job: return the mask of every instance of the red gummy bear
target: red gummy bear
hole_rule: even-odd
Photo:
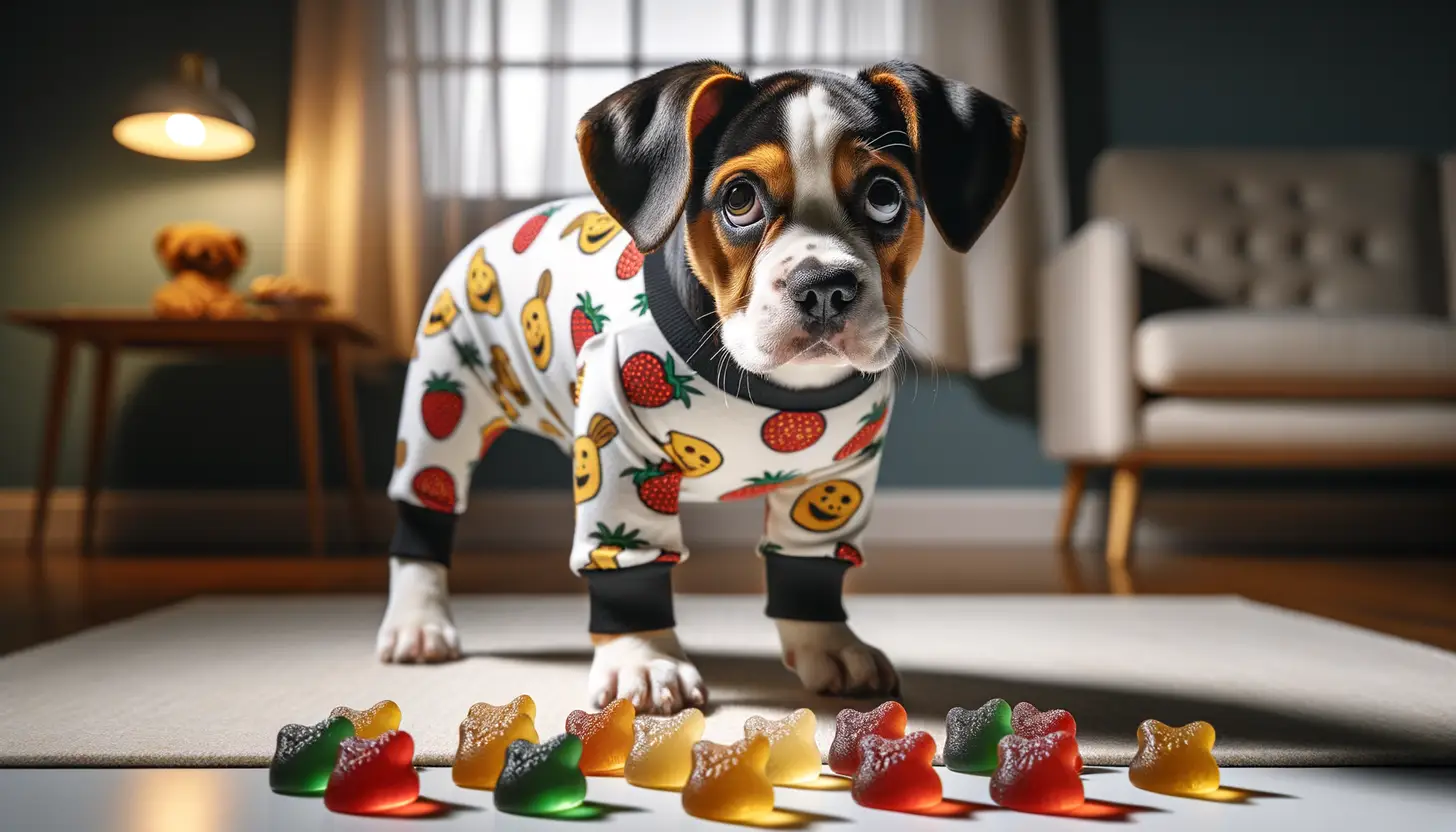
[[[1044,736],[1029,739],[1015,735],[1003,737],[998,746],[998,765],[990,782],[990,797],[998,804],[1018,811],[1040,813],[1064,813],[1082,806],[1085,801],[1084,787],[1076,769],[1077,745],[1072,735],[1064,732],[1053,732]]]
[[[848,776],[854,776],[860,767],[860,739],[870,735],[876,735],[888,739],[898,739],[904,736],[908,716],[903,706],[896,701],[889,701],[868,712],[861,712],[846,708],[837,714],[835,735],[827,755],[828,764],[835,773]]]
[[[1020,702],[1014,707],[1011,720],[1014,735],[1030,739],[1046,736],[1055,732],[1065,732],[1075,739],[1077,731],[1075,719],[1068,711],[1061,709],[1040,711],[1029,702]],[[1077,773],[1083,770],[1083,760],[1079,752],[1074,760]]]
[[[335,812],[355,814],[377,813],[409,804],[417,800],[420,790],[420,779],[413,765],[414,741],[407,732],[392,730],[372,739],[348,738],[341,743],[335,768],[328,782],[324,797],[325,807]]]
[[[942,783],[932,764],[936,749],[934,739],[926,732],[914,732],[900,739],[888,739],[872,734],[860,739],[861,762],[852,782],[851,794],[856,803],[871,808],[908,812],[920,811],[939,804],[942,799]]]

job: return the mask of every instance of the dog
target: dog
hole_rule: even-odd
[[[471,470],[501,431],[516,427],[553,439],[571,458],[576,527],[569,566],[588,582],[594,655],[587,686],[593,707],[624,697],[643,713],[667,713],[707,702],[707,687],[675,636],[670,571],[687,556],[677,516],[678,504],[764,497],[766,522],[758,553],[766,566],[767,613],[777,623],[784,663],[809,690],[833,696],[897,693],[900,679],[889,660],[848,628],[840,591],[845,570],[858,565],[893,391],[890,369],[902,352],[903,292],[921,249],[928,216],[952,250],[968,251],[1007,198],[1020,168],[1025,132],[1021,117],[1001,100],[908,62],[886,62],[851,76],[815,71],[784,72],[754,81],[718,62],[700,61],[669,68],[626,86],[587,111],[577,127],[578,147],[593,196],[555,202],[522,213],[480,234],[445,270],[426,304],[408,373],[390,493],[400,513],[391,549],[389,599],[376,647],[382,661],[440,661],[458,656],[459,642],[448,608],[447,571],[456,515],[464,511]]]

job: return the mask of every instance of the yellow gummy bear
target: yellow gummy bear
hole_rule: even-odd
[[[1137,730],[1138,749],[1129,769],[1129,776],[1133,785],[1143,790],[1171,795],[1197,795],[1216,791],[1220,785],[1220,772],[1212,752],[1215,741],[1215,730],[1209,723],[1200,721],[1174,728],[1150,718],[1142,723]]]
[[[494,789],[503,767],[507,747],[516,739],[525,739],[532,743],[539,743],[539,738],[534,723],[536,707],[532,697],[522,694],[506,705],[494,706],[483,702],[472,705],[459,728],[459,745],[452,769],[452,778],[457,785],[469,788]]]
[[[344,706],[335,707],[329,717],[343,717],[349,720],[354,726],[356,737],[360,739],[375,739],[389,731],[398,730],[402,719],[402,713],[398,705],[390,700],[384,700],[363,711],[357,711]]]
[[[727,746],[707,741],[697,742],[692,749],[693,767],[690,778],[682,793],[683,808],[688,814],[705,819],[734,822],[744,822],[772,812],[774,808],[774,790],[765,770],[770,758],[770,741],[762,735],[755,735]]]
[[[614,774],[622,770],[633,743],[635,708],[629,700],[617,699],[607,704],[600,713],[590,713],[579,710],[573,711],[567,716],[565,724],[566,731],[581,738],[583,747],[579,767],[584,775]]]
[[[638,716],[634,721],[634,742],[624,767],[624,776],[628,783],[636,786],[666,789],[679,789],[686,783],[693,769],[693,745],[702,737],[706,722],[702,711],[690,707],[672,717]]]
[[[801,708],[779,720],[770,720],[760,716],[749,717],[744,726],[745,739],[763,736],[770,746],[766,774],[773,785],[790,785],[813,781],[820,775],[822,757],[816,742],[816,718],[812,710]]]

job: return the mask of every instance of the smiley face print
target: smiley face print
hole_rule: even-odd
[[[533,363],[539,371],[546,371],[552,356],[552,332],[546,304],[552,285],[551,271],[542,271],[539,281],[536,295],[523,306],[521,314],[522,334],[531,355]]]
[[[617,427],[612,420],[599,413],[593,415],[589,422],[587,435],[576,437],[573,443],[572,452],[574,501],[577,505],[597,497],[602,483],[602,467],[600,451],[617,436]]]
[[[573,232],[578,232],[578,247],[584,254],[593,254],[605,247],[623,228],[608,214],[603,212],[589,211],[578,216],[570,222],[561,235],[562,240]]]
[[[485,251],[483,247],[475,252],[469,264],[467,279],[468,302],[472,311],[498,317],[502,310],[502,302],[496,270],[485,259]]]
[[[863,492],[857,484],[848,480],[837,479],[821,482],[804,491],[796,500],[791,511],[791,518],[795,524],[811,532],[830,532],[842,528],[857,512],[863,502]]]
[[[701,438],[675,431],[669,431],[667,436],[668,440],[662,447],[673,463],[677,465],[684,477],[700,477],[715,471],[722,465],[723,459],[717,448]]]
[[[421,333],[425,336],[432,336],[444,331],[450,327],[458,314],[458,310],[452,295],[448,289],[444,289],[437,298],[430,311]]]

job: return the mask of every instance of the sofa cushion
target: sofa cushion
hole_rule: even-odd
[[[1370,453],[1424,451],[1456,451],[1456,403],[1420,402],[1326,402],[1275,400],[1224,400],[1165,398],[1147,403],[1140,411],[1139,445],[1145,449],[1194,448],[1261,449],[1271,452],[1288,452],[1300,449],[1323,448]]]
[[[1266,313],[1243,310],[1169,312],[1146,319],[1135,331],[1134,376],[1146,391],[1175,395],[1244,397],[1427,398],[1456,396],[1456,326],[1445,320],[1412,316],[1336,316],[1302,312]]]

